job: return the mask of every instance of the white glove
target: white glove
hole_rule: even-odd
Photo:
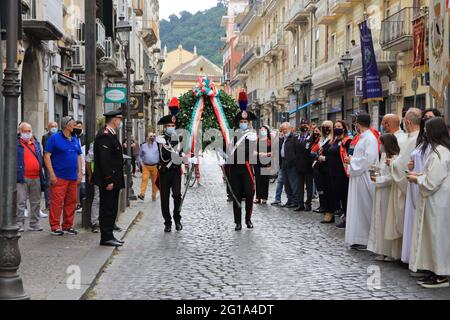
[[[218,162],[219,166],[221,167],[225,165],[226,163],[226,161],[222,158],[220,158]]]
[[[159,144],[165,144],[166,142],[165,138],[163,136],[160,136],[156,137],[155,141]]]
[[[196,157],[192,157],[190,158],[189,159],[189,164],[194,165],[198,164],[198,159]]]
[[[252,141],[256,141],[257,139],[257,135],[255,133],[251,133],[247,136],[247,140]]]

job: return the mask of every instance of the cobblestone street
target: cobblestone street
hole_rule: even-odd
[[[232,204],[226,202],[225,185],[222,181],[220,170],[214,162],[208,163],[201,163],[202,186],[189,189],[182,212],[184,231],[167,234],[163,233],[163,223],[158,202],[149,202],[142,219],[137,222],[125,238],[126,243],[113,258],[89,296],[94,299],[450,299],[449,289],[423,289],[417,285],[407,270],[394,263],[375,262],[373,254],[346,249],[344,245],[344,230],[338,230],[332,225],[320,225],[321,214],[298,213],[291,210],[261,205],[255,207],[253,221],[256,229],[250,230],[245,228],[240,232],[234,231]],[[374,282],[369,278],[379,266],[381,277],[380,288],[372,288],[367,285]],[[275,184],[271,184],[271,193],[273,196]]]

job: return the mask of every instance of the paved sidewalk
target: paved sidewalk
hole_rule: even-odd
[[[46,299],[53,300],[76,300],[82,298],[113,253],[115,249],[113,248],[99,246],[100,234],[94,234],[87,230],[81,229],[81,213],[76,213],[76,228],[80,233],[76,236],[65,235],[61,237],[51,236],[47,217],[41,220],[41,224],[44,229],[43,233],[26,231],[19,241],[22,260],[19,272],[23,280],[25,291],[33,301]],[[144,210],[145,204],[137,201],[131,201],[131,207],[119,216],[118,224],[124,231],[120,233],[116,233],[116,237],[123,238],[129,228],[138,217],[140,212]],[[67,287],[67,280],[75,279],[78,269],[81,277],[81,286],[72,290]]]

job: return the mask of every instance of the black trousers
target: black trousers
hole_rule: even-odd
[[[298,173],[298,192],[299,206],[301,206],[306,205],[311,206],[313,193],[313,175],[312,171],[307,173]],[[307,199],[305,203],[304,199],[305,187],[306,186]]]
[[[224,172],[225,170],[226,177],[230,183],[231,184],[230,167],[229,165],[225,165],[224,168]],[[228,187],[228,183],[226,183],[227,196],[231,198],[232,198],[232,197],[229,186]]]
[[[164,223],[167,227],[172,225],[172,218],[170,212],[170,191],[172,191],[172,195],[174,203],[173,218],[176,224],[181,221],[180,209],[182,196],[181,193],[181,185],[182,175],[181,168],[181,167],[168,169],[164,171],[160,171],[160,175],[159,180],[160,184],[159,189],[160,189],[161,209],[163,217],[165,221]]]
[[[262,175],[261,173],[264,169],[259,166],[255,166],[254,169],[255,173],[256,191],[256,199],[264,200],[268,200],[269,187],[270,175]]]
[[[317,190],[319,195],[320,207],[326,211],[324,212],[333,212],[333,206],[331,202],[330,187],[330,178],[328,168],[326,168],[326,173],[318,164],[314,170],[314,178],[316,185]]]
[[[349,183],[349,178],[345,175],[339,175],[337,176],[330,176],[330,184],[331,188],[330,193],[331,212],[340,211],[345,215],[347,210],[348,193]]]
[[[245,208],[246,212],[245,221],[247,222],[251,220],[253,207],[253,200],[255,193],[253,172],[252,174],[250,165],[230,165],[230,175],[231,179],[230,182],[232,190],[240,204],[245,196]],[[239,207],[235,200],[233,200],[233,205],[234,219],[236,224],[242,224],[242,211]]]
[[[100,198],[99,209],[99,220],[101,235],[101,240],[103,241],[114,240],[113,230],[116,219],[117,218],[119,197],[120,190],[113,189],[112,191],[108,191],[103,187],[99,187]]]

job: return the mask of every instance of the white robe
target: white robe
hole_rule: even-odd
[[[380,176],[377,177],[375,184],[375,189],[374,202],[371,220],[369,238],[367,249],[379,255],[391,256],[391,246],[390,241],[385,240],[385,228],[390,192],[391,192],[392,180],[391,171],[389,167],[385,164],[386,154],[382,153],[380,164]]]
[[[410,252],[412,236],[416,211],[416,207],[417,199],[419,191],[418,185],[414,183],[407,183],[406,199],[405,204],[404,227],[403,232],[402,251],[401,260],[405,263],[409,263],[410,259]],[[414,161],[414,167],[412,171],[420,174],[423,170],[424,164],[424,160],[428,154],[429,150],[424,154],[422,153],[421,146],[417,146],[411,153],[409,159]]]
[[[411,249],[410,265],[410,269],[415,272],[418,270],[428,270],[433,272],[438,275],[450,275],[450,237],[449,233],[450,227],[450,173],[450,150],[442,146],[437,146],[437,150],[439,154],[431,150],[424,164],[423,175],[418,177],[418,184],[419,190]]]
[[[346,217],[345,243],[351,245],[357,244],[362,245],[367,245],[369,235],[373,203],[373,198],[375,191],[375,187],[370,179],[369,168],[373,165],[378,165],[379,159],[378,142],[372,131],[368,130],[360,135],[360,139],[356,146],[349,166],[350,172],[348,202]]]

